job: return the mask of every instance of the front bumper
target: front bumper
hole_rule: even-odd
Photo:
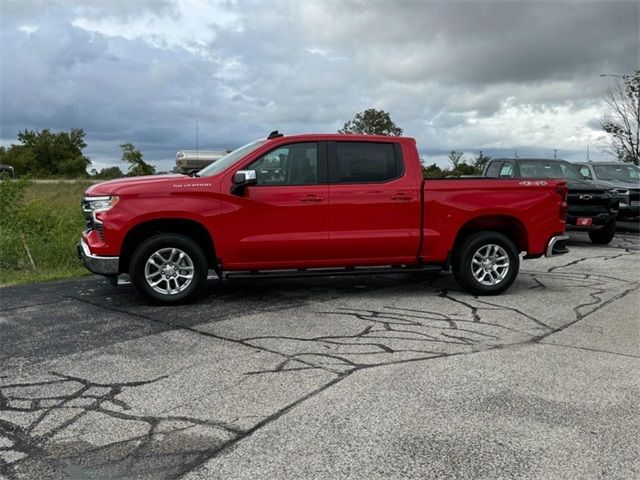
[[[582,214],[576,214],[568,213],[566,220],[566,224],[567,230],[585,231],[601,229],[613,220],[614,222],[618,212],[616,211],[608,213],[590,214],[586,212]],[[576,225],[579,217],[585,217],[593,219],[591,225],[587,226]]]
[[[617,219],[621,221],[637,221],[640,216],[640,205],[632,205],[621,203],[620,206]]]
[[[552,237],[549,242],[544,256],[548,257],[562,255],[569,252],[569,251],[566,245],[567,239],[568,241],[570,237],[567,235],[558,235]]]
[[[119,274],[119,256],[101,256],[93,255],[85,241],[81,239],[77,247],[78,257],[82,259],[85,266],[89,271],[97,274],[111,276]]]

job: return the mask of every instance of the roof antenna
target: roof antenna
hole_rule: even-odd
[[[589,143],[587,146],[586,161],[590,163],[593,161],[590,158],[589,145]]]
[[[199,157],[199,150],[198,133],[198,119],[196,119],[196,161]]]
[[[554,159],[557,159],[557,149],[554,149]]]
[[[517,152],[517,151],[514,147],[514,158],[517,158],[515,159],[519,158]]]

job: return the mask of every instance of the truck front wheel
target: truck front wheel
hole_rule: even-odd
[[[615,220],[608,222],[603,228],[596,230],[590,230],[588,233],[590,239],[593,244],[598,244],[605,245],[610,243],[614,237],[615,234],[616,222]]]
[[[519,269],[519,254],[513,242],[507,237],[497,232],[489,231],[482,231],[473,234],[466,238],[459,246],[453,257],[452,264],[453,274],[457,281],[465,290],[477,295],[496,295],[508,289],[515,280]]]
[[[207,263],[206,258],[200,246],[192,239],[183,235],[171,233],[161,233],[149,238],[140,244],[132,256],[129,270],[132,284],[136,292],[144,299],[152,303],[161,304],[172,304],[183,303],[193,299],[200,293],[207,277]]]

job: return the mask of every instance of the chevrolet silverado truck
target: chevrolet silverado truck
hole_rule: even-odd
[[[82,201],[86,224],[77,251],[90,271],[110,277],[116,285],[119,274],[128,274],[135,291],[148,302],[167,304],[183,302],[196,298],[212,269],[220,279],[272,276],[348,275],[393,272],[452,270],[457,282],[472,294],[489,295],[503,293],[516,280],[522,251],[525,259],[566,253],[565,221],[567,188],[565,180],[463,179],[424,180],[418,151],[413,138],[362,135],[312,134],[285,136],[275,131],[269,137],[245,145],[200,171],[197,176],[163,175],[120,179],[92,185]]]
[[[584,178],[575,165],[559,159],[516,158],[491,159],[486,166],[483,176],[493,178],[525,178],[546,179],[559,178],[567,180],[568,192],[567,230],[586,231],[592,243],[597,244],[609,244],[614,237],[618,212],[620,201],[617,190],[609,183],[592,181]]]

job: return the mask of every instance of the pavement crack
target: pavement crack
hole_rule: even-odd
[[[542,335],[536,337],[531,340],[531,342],[539,342],[543,339],[560,332],[574,325],[590,315],[610,304],[619,300],[627,296],[640,287],[636,286],[624,291],[612,297],[605,301],[601,301],[598,297],[599,302],[587,302],[573,307],[576,317],[575,319],[560,326]],[[596,305],[593,309],[585,313],[579,312],[581,307]]]
[[[481,321],[481,317],[478,312],[478,308],[466,302],[456,298],[450,296],[447,289],[441,289],[438,295],[439,297],[448,299],[453,302],[464,306],[470,309],[472,315],[474,320],[478,322]]]
[[[224,453],[241,441],[249,437],[259,430],[271,423],[277,420],[291,411],[301,404],[313,398],[347,378],[352,374],[348,373],[336,377],[318,388],[292,402],[285,407],[268,416],[235,438],[228,442],[222,447],[209,457],[203,459],[196,464],[184,468],[180,476],[196,469],[207,461],[214,457]]]
[[[135,459],[140,450],[148,447],[160,425],[177,422],[219,429],[234,436],[241,435],[244,431],[224,422],[179,415],[162,416],[132,413],[133,408],[123,400],[116,397],[129,389],[153,384],[166,379],[166,375],[146,380],[107,382],[94,381],[78,376],[52,371],[47,374],[56,378],[45,382],[32,382],[8,383],[0,385],[0,413],[27,412],[38,414],[27,426],[5,419],[0,419],[0,437],[9,441],[12,445],[12,450],[26,455],[14,461],[0,463],[0,474],[12,477],[22,462],[28,459],[51,465],[54,469],[58,467],[58,460],[47,451],[46,446],[54,437],[76,424],[89,413],[117,419],[145,424],[148,429],[143,441],[130,455]],[[55,386],[66,392],[58,395],[40,395],[33,393],[27,408],[14,405],[15,402],[22,402],[26,397],[23,390],[44,385]],[[52,419],[53,413],[58,414],[64,411],[74,412],[70,415],[63,415],[58,419]],[[89,391],[102,391],[100,394],[88,394]],[[119,410],[108,408],[109,404],[117,406]]]
[[[625,357],[640,359],[640,355],[636,355],[617,352],[607,350],[576,346],[577,345],[570,345],[554,343],[541,342],[538,344],[545,346],[551,346],[556,347],[573,349],[591,352],[600,353],[618,356]]]
[[[169,327],[175,330],[182,330],[206,337],[236,344],[249,348],[257,349],[262,351],[291,359],[295,357],[279,351],[252,344],[245,341],[217,335],[212,333],[199,330],[195,328],[167,321],[160,320],[150,316],[133,312],[127,310],[110,307],[84,299],[73,297],[67,297],[108,311],[126,314]],[[316,367],[312,363],[308,365]],[[333,373],[337,372],[327,369]]]

